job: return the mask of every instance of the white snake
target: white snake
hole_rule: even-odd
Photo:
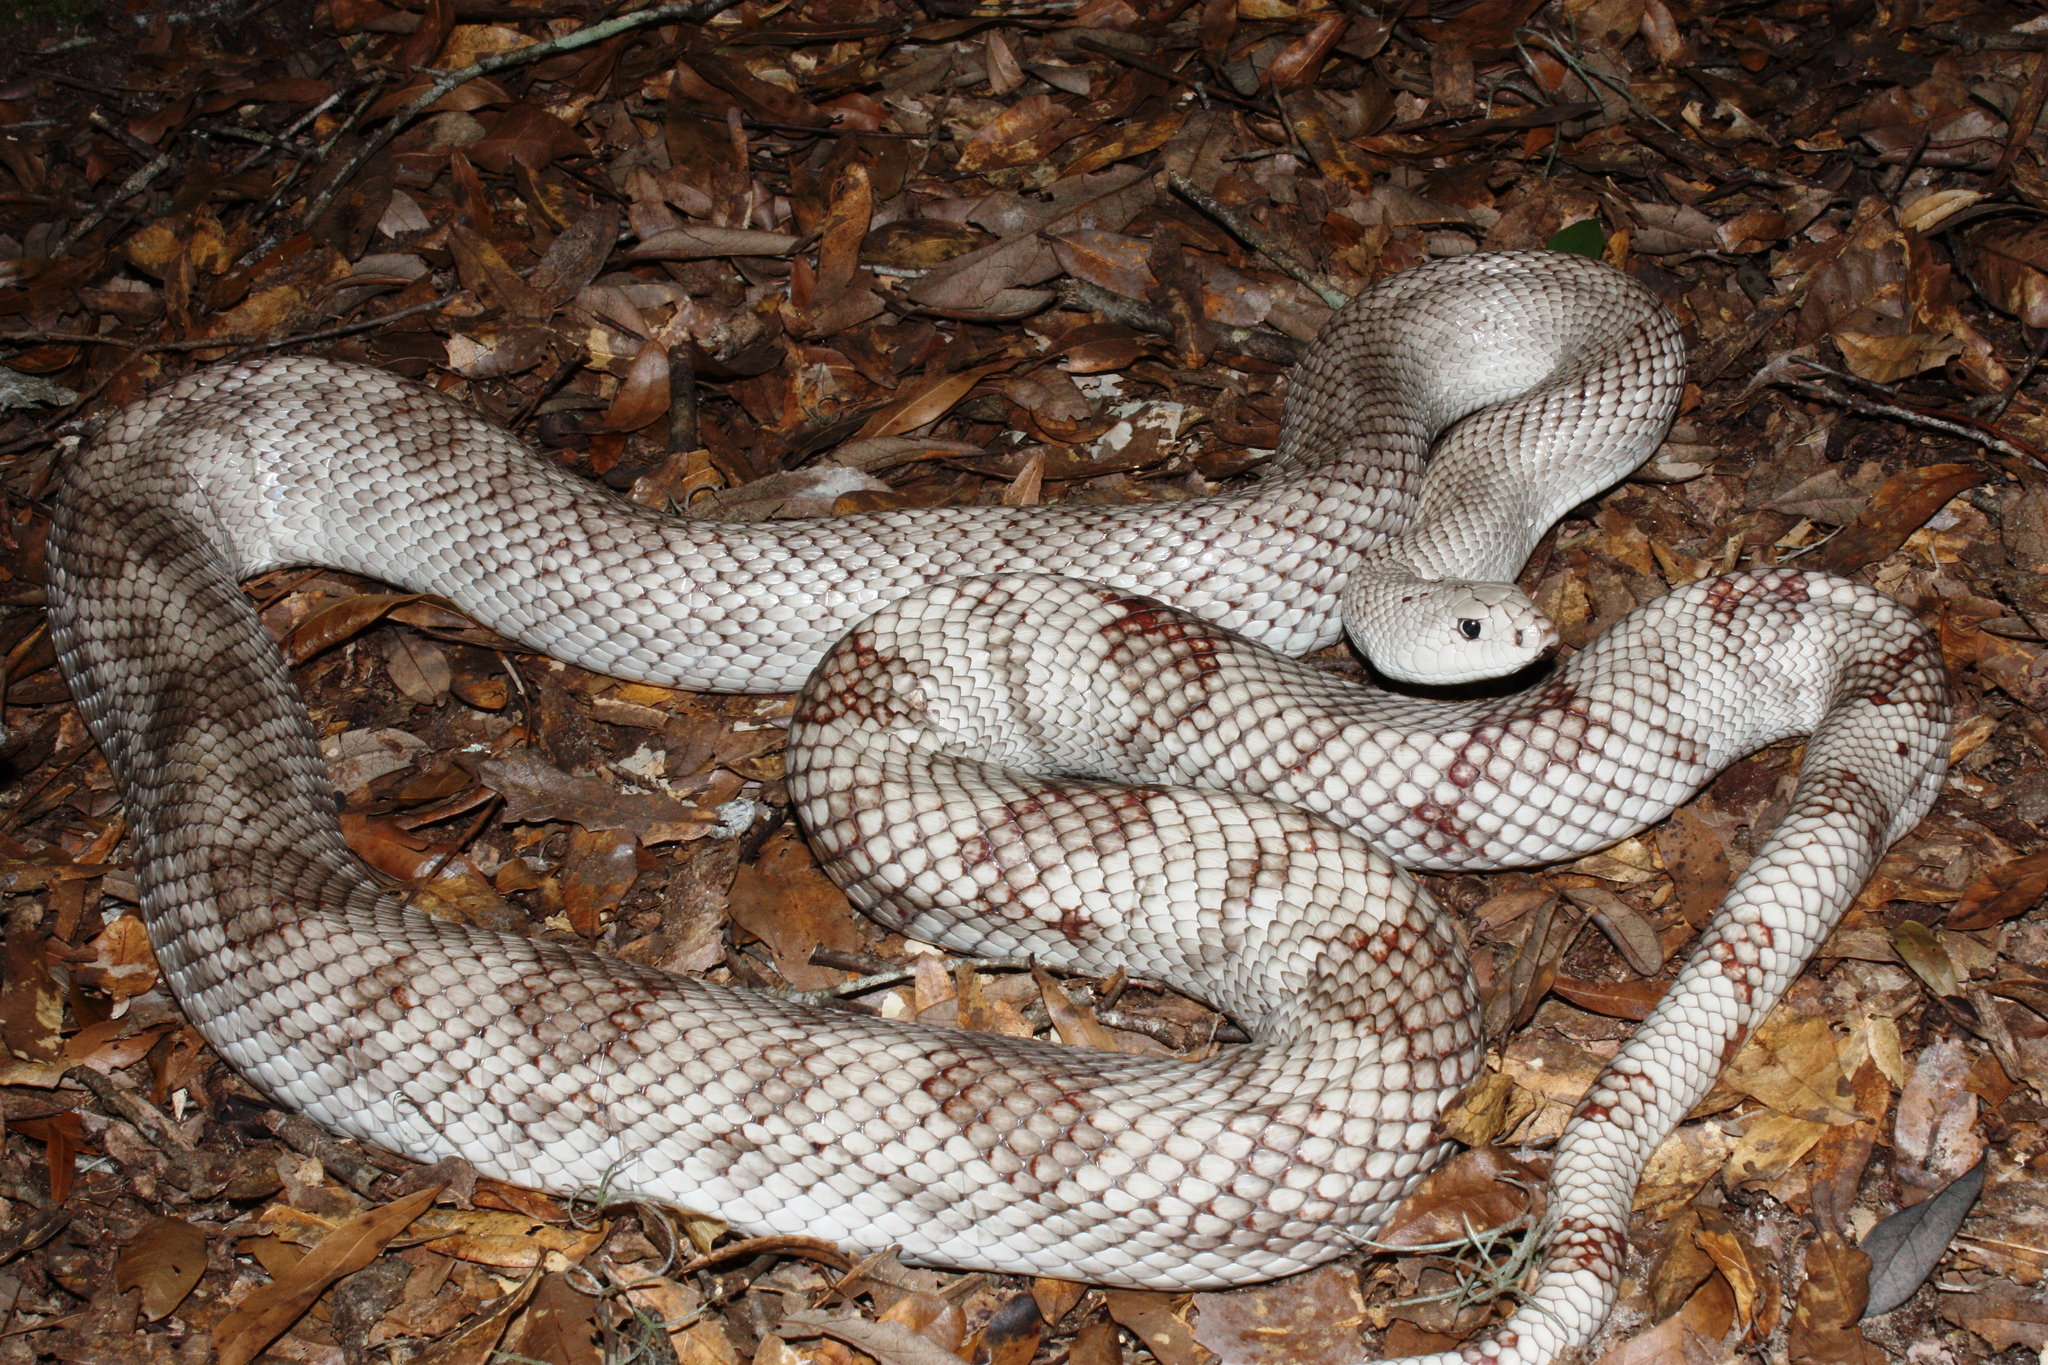
[[[1280,455],[1249,493],[1151,507],[956,508],[748,526],[660,519],[567,477],[455,403],[375,371],[319,360],[272,360],[199,372],[120,414],[66,472],[51,535],[51,626],[66,677],[120,784],[148,926],[167,980],[193,1022],[254,1084],[332,1129],[423,1160],[458,1152],[488,1175],[562,1191],[596,1184],[718,1212],[744,1231],[813,1233],[936,1263],[1157,1288],[1224,1286],[1290,1273],[1352,1249],[1445,1149],[1432,1124],[1480,1065],[1475,1003],[1457,938],[1398,867],[1498,868],[1573,857],[1656,822],[1735,757],[1787,735],[1811,735],[1793,808],[1739,881],[1676,984],[1589,1094],[1557,1148],[1547,1266],[1530,1302],[1461,1357],[1534,1364],[1587,1341],[1613,1301],[1640,1167],[1824,937],[1884,849],[1932,800],[1945,766],[1948,701],[1938,653],[1908,612],[1872,590],[1823,575],[1769,569],[1696,583],[1632,615],[1530,693],[1498,701],[1431,702],[1382,693],[1280,657],[1334,641],[1343,616],[1391,671],[1438,678],[1509,670],[1553,641],[1509,578],[1549,522],[1641,461],[1669,422],[1683,368],[1669,315],[1626,277],[1568,255],[1517,253],[1433,264],[1375,287],[1336,319],[1292,380]],[[791,729],[790,790],[829,871],[869,914],[924,939],[1101,974],[1120,966],[1212,1002],[1246,1024],[1255,1041],[1202,1062],[1115,1055],[860,1016],[666,975],[588,950],[456,926],[407,911],[347,849],[305,709],[238,579],[311,561],[445,594],[492,628],[592,670],[680,687],[780,691],[813,677]]]

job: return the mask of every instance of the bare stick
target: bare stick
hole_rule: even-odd
[[[441,309],[462,296],[463,290],[453,294],[411,306],[386,315],[347,324],[275,338],[229,337],[202,338],[173,341],[143,342],[96,334],[58,331],[20,331],[0,332],[0,342],[20,344],[70,344],[113,345],[140,352],[177,352],[218,349],[268,350],[323,341],[373,330],[404,319]]]
[[[1216,99],[1268,117],[1276,117],[1273,109],[1254,100],[1246,99],[1232,92],[1194,80],[1158,63],[1087,36],[1075,38],[1075,46],[1143,72],[1185,87],[1193,91],[1204,101]]]
[[[2048,469],[2048,458],[2031,446],[2005,435],[1974,419],[1939,415],[1838,391],[1818,382],[1777,377],[1769,381],[1774,386],[1863,415],[1890,420],[1947,434],[2013,458],[2025,459],[2044,469]]]
[[[1353,296],[1329,277],[1299,261],[1261,229],[1204,190],[1183,173],[1176,171],[1167,175],[1170,188],[1245,244],[1265,257],[1284,273],[1309,287],[1328,306],[1341,309]]]
[[[305,225],[316,222],[355,173],[418,115],[463,84],[498,71],[599,43],[619,34],[653,24],[672,22],[702,23],[736,5],[740,0],[690,0],[686,3],[672,3],[614,18],[557,38],[489,57],[468,66],[439,74],[422,93],[392,112],[377,135],[370,137],[308,206],[300,222]]]
[[[172,169],[176,162],[168,153],[155,152],[142,142],[144,156],[154,152],[143,166],[122,183],[106,201],[83,219],[57,243],[51,252],[52,257],[61,257],[81,238],[99,224],[117,207],[149,187],[152,182]],[[88,117],[91,122],[114,135],[126,145],[130,139],[124,130],[119,129],[95,110]]]

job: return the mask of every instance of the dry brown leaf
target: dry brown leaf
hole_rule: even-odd
[[[1073,1005],[1052,975],[1034,966],[1033,975],[1049,1014],[1062,1042],[1069,1046],[1086,1047],[1109,1051],[1121,1050],[1113,1033],[1096,1019],[1094,1009]]]
[[[1830,1126],[1782,1114],[1765,1112],[1752,1117],[1723,1168],[1723,1180],[1731,1189],[1747,1183],[1768,1183],[1782,1176],[1807,1155],[1824,1136],[1832,1130]]]
[[[491,1365],[508,1325],[529,1301],[542,1276],[536,1272],[527,1277],[512,1293],[502,1296],[491,1308],[444,1335],[439,1335],[421,1352],[413,1357],[408,1365]]]
[[[2035,329],[2048,327],[2048,224],[1998,219],[1966,232],[1972,275],[1993,304]]]
[[[383,639],[387,675],[398,692],[416,705],[438,705],[448,694],[452,681],[452,671],[446,653],[433,641],[409,632],[393,632]]]
[[[1849,573],[1890,555],[1955,496],[1987,480],[1988,472],[1966,465],[1942,464],[1905,470],[1885,480],[1855,523],[1840,533],[1814,556],[1817,566],[1836,573]]]
[[[1178,1296],[1169,1293],[1129,1290],[1106,1290],[1103,1295],[1106,1308],[1114,1321],[1138,1337],[1161,1365],[1203,1365],[1212,1358],[1210,1353],[1197,1343],[1186,1322],[1173,1311]]]
[[[1392,1211],[1374,1238],[1376,1246],[1399,1248],[1416,1248],[1465,1239],[1469,1231],[1484,1231],[1505,1226],[1530,1211],[1532,1192],[1543,1190],[1548,1175],[1542,1168],[1516,1159],[1500,1148],[1481,1147],[1459,1154],[1435,1169]]]
[[[1988,868],[1966,888],[1961,898],[1948,912],[1945,922],[1948,928],[1959,932],[1986,929],[2026,913],[2048,895],[2048,850],[2009,859]]]
[[[1853,1109],[1854,1088],[1841,1066],[1831,1020],[1781,1007],[1757,1030],[1724,1069],[1720,1082],[1724,1088],[1751,1096],[1783,1114],[1825,1124],[1856,1123],[1862,1116]]]
[[[599,1365],[604,1358],[595,1312],[595,1299],[571,1286],[563,1274],[556,1272],[544,1275],[508,1334],[507,1354],[516,1359],[545,1361],[552,1365]]]
[[[1078,1305],[1087,1292],[1087,1285],[1075,1281],[1042,1277],[1033,1278],[1031,1292],[1043,1324],[1056,1326]]]
[[[1665,980],[1637,980],[1613,982],[1580,980],[1559,975],[1549,984],[1552,992],[1580,1008],[1608,1017],[1639,1021],[1645,1019],[1667,992],[1671,983]]]
[[[985,1355],[988,1365],[1031,1365],[1045,1336],[1046,1324],[1038,1306],[1035,1287],[1033,1293],[1012,1295],[999,1307],[978,1335],[978,1346],[973,1354],[979,1360]]]
[[[1795,1305],[1787,1344],[1793,1359],[1824,1365],[1882,1365],[1890,1356],[1866,1341],[1857,1325],[1867,1302],[1870,1258],[1832,1233],[1825,1232],[1809,1245],[1805,1259],[1805,1275]]]
[[[855,435],[854,439],[896,436],[916,430],[942,417],[964,398],[986,376],[1011,367],[1018,362],[1007,358],[964,371],[935,376],[917,385],[869,418]]]
[[[123,915],[110,923],[87,945],[92,954],[90,959],[72,964],[73,979],[78,985],[101,992],[118,1003],[154,989],[158,978],[157,964],[147,931],[140,919],[132,915]]]
[[[156,1322],[172,1313],[198,1283],[207,1266],[207,1236],[201,1229],[178,1217],[150,1219],[129,1242],[115,1263],[114,1285],[121,1290],[140,1288],[143,1292],[142,1308],[145,1319]]]
[[[1733,884],[1734,876],[1727,846],[1715,828],[1690,809],[1680,808],[1656,832],[1656,848],[1675,889],[1675,899],[1688,924],[1703,929]]]
[[[553,310],[569,303],[602,272],[603,266],[615,246],[620,222],[618,210],[607,202],[582,213],[556,237],[527,280],[545,306]]]
[[[590,830],[629,830],[647,845],[691,840],[707,836],[716,823],[713,816],[655,791],[628,795],[600,778],[574,777],[551,766],[530,750],[520,749],[480,764],[478,778],[506,799],[505,818],[510,822],[535,823],[564,820]]]
[[[842,972],[810,965],[810,954],[820,946],[840,951],[860,951],[868,946],[846,895],[820,871],[801,836],[792,831],[778,834],[766,842],[755,862],[742,866],[729,894],[729,913],[734,924],[768,944],[782,978],[798,989],[818,989],[844,980]],[[920,965],[928,961],[943,975],[936,959],[920,957]]]
[[[444,1187],[438,1185],[351,1218],[334,1228],[284,1276],[251,1292],[215,1326],[212,1336],[220,1365],[246,1365],[289,1328],[333,1283],[371,1263],[439,1194]]]
[[[1149,264],[1152,243],[1145,239],[1092,229],[1078,229],[1049,238],[1061,266],[1069,275],[1128,298],[1145,299],[1159,286]]]
[[[1194,1338],[1230,1365],[1341,1365],[1359,1358],[1360,1332],[1368,1318],[1356,1272],[1327,1266],[1310,1274],[1238,1291],[1196,1294],[1194,1302],[1198,1318]]]
[[[49,1115],[11,1117],[7,1119],[7,1130],[44,1144],[50,1177],[50,1197],[53,1203],[61,1206],[69,1196],[75,1177],[76,1154],[87,1142],[79,1115],[68,1111]]]
[[[598,831],[571,829],[560,873],[560,887],[570,927],[588,940],[599,937],[639,876],[640,847],[631,830],[613,829]]]
[[[1000,167],[1022,165],[1046,158],[1066,137],[1062,130],[1069,119],[1066,110],[1045,94],[1032,94],[1015,101],[973,134],[963,145],[957,168],[964,172],[977,172]]]
[[[751,229],[704,226],[685,226],[659,232],[625,253],[631,260],[696,260],[722,256],[777,257],[789,254],[800,239],[787,233]]]
[[[1976,1163],[1983,1151],[1986,1141],[1978,1127],[1979,1101],[1964,1085],[1973,1064],[1972,1052],[1956,1039],[1939,1037],[1922,1048],[1900,1093],[1893,1128],[1898,1179],[1921,1197],[1951,1183]]]
[[[822,1334],[843,1342],[878,1361],[878,1365],[964,1365],[963,1358],[938,1345],[911,1328],[895,1321],[872,1322],[854,1313],[810,1309],[785,1315],[777,1329],[783,1337],[814,1337]]]
[[[601,430],[619,432],[639,431],[666,415],[671,405],[671,362],[668,348],[658,339],[649,339],[641,345],[601,424]]]
[[[2038,1286],[2029,1287],[2013,1282],[1994,1279],[1966,1293],[1943,1293],[1937,1299],[1942,1316],[1969,1329],[1990,1344],[1992,1351],[2006,1351],[2018,1346],[2035,1353],[2048,1348],[2048,1296],[2044,1296]]]
[[[1876,335],[1844,330],[1831,333],[1850,371],[1859,377],[1877,383],[1891,383],[1946,364],[1963,350],[1962,342],[1952,337],[1922,332],[1899,335]]]
[[[588,155],[589,146],[556,115],[532,105],[518,103],[487,124],[486,136],[465,149],[466,156],[478,166],[497,174],[507,173],[515,164],[536,172],[559,158]]]

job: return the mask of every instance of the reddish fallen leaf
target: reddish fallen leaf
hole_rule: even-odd
[[[1863,1314],[1868,1297],[1869,1257],[1831,1232],[1822,1234],[1809,1245],[1805,1258],[1805,1276],[1794,1307],[1787,1346],[1793,1359],[1824,1365],[1882,1365],[1890,1357],[1866,1341],[1856,1324]]]
[[[1377,1245],[1398,1248],[1415,1248],[1463,1240],[1470,1231],[1483,1231],[1508,1225],[1529,1211],[1533,1192],[1541,1190],[1548,1176],[1541,1168],[1515,1159],[1501,1149],[1488,1146],[1465,1151],[1436,1169],[1394,1209],[1373,1240]]]
[[[1986,471],[1965,465],[1945,464],[1906,470],[1887,478],[1856,523],[1842,531],[1816,554],[1819,566],[1832,572],[1847,574],[1885,557],[1901,545],[1954,497],[1991,477]]]
[[[116,1261],[114,1284],[120,1290],[139,1288],[143,1291],[142,1312],[149,1321],[158,1321],[175,1310],[199,1281],[207,1266],[207,1236],[201,1229],[178,1217],[153,1218],[132,1238]]]
[[[444,1187],[438,1185],[381,1207],[368,1210],[339,1224],[283,1276],[251,1292],[215,1326],[212,1334],[219,1365],[246,1365],[295,1322],[333,1283],[373,1262],[391,1241],[432,1204]]]
[[[742,867],[729,892],[729,913],[734,924],[767,944],[785,981],[800,989],[822,988],[843,979],[843,973],[810,965],[810,955],[819,946],[851,952],[868,946],[845,894],[821,872],[800,835],[787,831],[768,840],[755,862]]]
[[[605,414],[602,424],[604,430],[620,432],[640,430],[667,414],[671,404],[671,364],[667,347],[657,339],[649,339],[641,345],[622,384]]]
[[[1352,21],[1348,13],[1340,11],[1324,17],[1306,34],[1292,41],[1273,58],[1263,76],[1275,90],[1285,93],[1305,88],[1313,84],[1323,64]]]
[[[1634,980],[1615,982],[1591,981],[1559,976],[1550,983],[1552,992],[1581,1008],[1607,1017],[1640,1021],[1645,1019],[1667,992],[1671,983],[1665,980]]]
[[[50,1175],[51,1200],[57,1204],[65,1202],[73,1186],[76,1154],[87,1143],[78,1114],[68,1111],[46,1116],[9,1118],[6,1123],[8,1131],[44,1143]]]
[[[639,876],[639,843],[631,832],[620,828],[595,832],[578,828],[570,830],[567,852],[562,865],[560,883],[566,912],[573,930],[587,939],[596,939]]]
[[[2048,850],[2010,859],[1986,869],[1964,892],[1962,898],[1948,911],[1946,926],[1955,931],[1971,931],[1988,928],[2024,914],[2048,895]]]
[[[1311,1274],[1233,1292],[1196,1294],[1195,1305],[1199,1316],[1194,1339],[1232,1365],[1344,1365],[1360,1356],[1360,1332],[1367,1320],[1366,1306],[1355,1271],[1326,1266]]]

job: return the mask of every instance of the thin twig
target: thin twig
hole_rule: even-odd
[[[1523,36],[1542,40],[1554,56],[1572,70],[1597,97],[1594,87],[1596,82],[1607,87],[1621,97],[1639,116],[1647,119],[1674,136],[1679,133],[1657,115],[1637,97],[1626,83],[1588,66],[1566,43],[1547,31],[1534,29],[1523,29],[1514,36],[1518,46]]]
[[[420,890],[439,878],[451,861],[479,836],[489,820],[503,804],[504,797],[494,794],[458,840],[446,847],[424,873],[413,878],[402,899],[402,903],[409,906],[414,895]]]
[[[1341,308],[1350,301],[1352,294],[1325,275],[1302,263],[1260,228],[1221,202],[1180,171],[1173,171],[1168,174],[1168,187],[1244,243],[1265,257],[1284,273],[1309,287],[1331,308]]]
[[[1087,281],[1070,278],[1061,282],[1060,295],[1064,303],[1081,310],[1099,312],[1112,321],[1153,335],[1172,336],[1172,320],[1157,305],[1119,295]],[[1277,365],[1292,366],[1300,361],[1308,347],[1301,341],[1276,331],[1210,324],[1223,349]]]
[[[687,0],[613,18],[563,36],[486,58],[473,64],[437,75],[420,94],[391,113],[378,133],[367,140],[313,200],[300,219],[304,226],[317,221],[356,172],[425,110],[462,85],[495,72],[599,43],[619,34],[657,23],[702,23],[736,5],[740,0]]]
[[[470,291],[458,290],[448,295],[417,304],[374,318],[269,340],[226,343],[237,347],[228,360],[237,360],[250,353],[321,342],[372,331],[405,319],[438,311],[463,298]]]
[[[83,219],[51,249],[52,258],[64,256],[75,243],[107,217],[114,209],[145,190],[158,178],[170,170],[176,161],[167,153],[160,153],[126,179],[104,203]]]
[[[1837,390],[1818,382],[1788,378],[1769,379],[1772,385],[1861,415],[1885,419],[1944,433],[2011,457],[2025,459],[2048,471],[2048,456],[2031,446],[1970,417],[1938,415]]]
[[[96,334],[46,330],[0,332],[0,343],[29,344],[83,344],[120,346],[132,352],[180,352],[217,349],[269,350],[335,339],[375,329],[411,317],[438,310],[461,298],[466,291],[460,291],[374,318],[276,338],[222,337],[146,342]]]
[[[1983,421],[1994,423],[2003,415],[2011,403],[2031,378],[2048,353],[2048,328],[2044,328],[2041,335],[2033,345],[2022,368],[2005,390],[1981,412]],[[2044,58],[2043,66],[2048,68],[2048,58]],[[1974,403],[1966,406],[1974,408],[1978,405]]]
[[[1190,89],[1204,100],[1215,99],[1269,117],[1279,117],[1271,107],[1183,75],[1163,65],[1087,36],[1079,36],[1073,41],[1076,47]]]
[[[315,154],[286,168],[259,211],[259,217],[266,216],[282,201],[284,196],[306,171],[323,163],[344,138],[352,133],[382,92],[387,79],[380,72],[360,97],[347,117],[340,122]],[[265,256],[285,235],[286,230],[275,230],[237,262],[237,267]],[[355,167],[350,166],[343,173],[343,178],[353,175]],[[317,214],[303,220],[309,227]],[[338,183],[329,190],[338,191]]]
[[[341,100],[346,93],[356,85],[358,81],[350,81],[347,85],[330,93],[285,127],[279,138],[288,144],[298,133]],[[251,153],[235,166],[234,173],[241,174],[253,168],[264,156],[262,149]]]
[[[92,125],[121,143],[133,154],[145,163],[161,153],[159,149],[110,120],[98,108],[88,112],[87,119]]]
[[[316,149],[304,143],[279,135],[232,125],[218,128],[193,130],[197,137],[212,139],[222,138],[259,144],[259,151],[251,156],[260,155],[263,150],[280,150],[302,158],[316,155]]]

